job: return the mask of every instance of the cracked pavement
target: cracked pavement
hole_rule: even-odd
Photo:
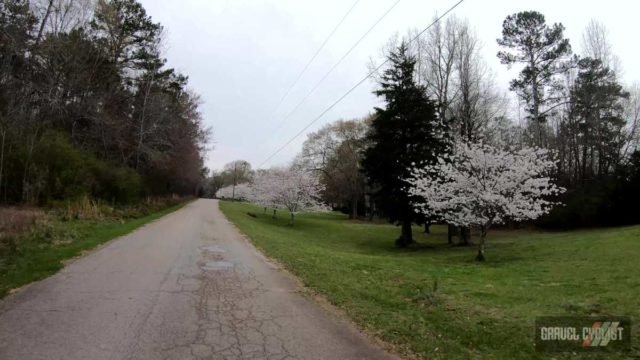
[[[346,321],[327,311],[299,293],[300,286],[288,273],[281,271],[261,254],[227,221],[219,210],[217,201],[200,199],[183,208],[110,243],[84,257],[78,259],[50,278],[23,288],[0,302],[0,360],[17,359],[245,359],[394,359]]]

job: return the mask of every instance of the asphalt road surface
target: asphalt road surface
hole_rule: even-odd
[[[125,359],[383,359],[392,358],[349,324],[300,294],[297,282],[270,262],[249,244],[223,216],[215,200],[198,200],[177,211],[143,227],[70,264],[57,274],[43,281],[31,285],[0,301],[0,360],[59,359],[70,360]]]

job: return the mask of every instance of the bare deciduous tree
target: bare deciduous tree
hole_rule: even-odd
[[[451,115],[454,120],[453,127],[461,139],[468,141],[488,140],[492,138],[492,133],[495,129],[496,121],[502,121],[506,118],[507,97],[498,90],[494,82],[494,75],[485,62],[480,53],[481,45],[477,36],[470,28],[467,22],[459,21],[456,28],[457,36],[457,49],[454,63],[455,75],[454,89],[457,95],[451,105]]]
[[[604,66],[610,69],[618,76],[622,75],[622,68],[619,57],[614,54],[609,38],[609,34],[607,28],[601,23],[595,19],[592,19],[587,26],[582,36],[582,50],[583,56],[600,60]]]
[[[459,49],[460,31],[464,25],[458,18],[451,16],[444,23],[437,22],[421,37],[412,45],[412,52],[417,60],[418,79],[421,84],[426,86],[428,93],[438,104],[438,111],[440,118],[447,121],[451,104],[459,95],[457,89],[453,86],[456,67],[456,57]],[[434,19],[438,18],[436,13]]]
[[[318,173],[324,186],[324,198],[327,203],[348,207],[350,218],[358,217],[358,208],[365,191],[365,179],[360,166],[365,145],[365,136],[368,129],[368,120],[357,120],[345,121],[341,120],[324,127],[317,132],[310,134],[303,145],[303,149],[296,162],[300,166]]]

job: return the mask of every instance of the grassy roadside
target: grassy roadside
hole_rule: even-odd
[[[278,260],[304,281],[305,285],[323,294],[334,304],[340,307],[363,328],[396,347],[400,352],[424,358],[489,358],[502,359],[571,358],[571,354],[537,354],[533,347],[533,323],[536,316],[551,315],[628,315],[635,319],[640,319],[639,278],[637,261],[640,226],[612,229],[552,233],[523,231],[494,231],[489,234],[486,264],[479,264],[473,261],[475,249],[447,246],[445,228],[435,227],[432,235],[424,236],[417,227],[418,240],[425,248],[400,251],[392,246],[399,229],[389,225],[350,221],[340,214],[303,214],[294,227],[287,226],[288,219],[283,215],[275,220],[248,204],[221,202],[222,212],[268,255]],[[631,355],[606,354],[606,358],[622,358],[640,356],[640,332],[635,329],[632,341],[634,349]],[[258,214],[257,218],[247,216],[248,211]]]
[[[64,262],[94,248],[99,245],[126,234],[141,226],[179,209],[184,206],[186,202],[138,218],[125,220],[112,219],[100,220],[64,220],[54,217],[41,224],[29,233],[16,238],[17,251],[10,258],[0,258],[0,298],[6,296],[11,290],[45,278],[55,273],[64,267]]]

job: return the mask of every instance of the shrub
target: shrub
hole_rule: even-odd
[[[92,181],[90,194],[95,197],[108,201],[115,204],[131,204],[140,200],[143,194],[143,186],[142,179],[139,174],[132,169],[122,167],[118,167],[95,158],[90,158],[87,162]]]
[[[17,244],[14,236],[0,235],[0,269],[3,269],[4,262],[9,262],[17,253]]]
[[[42,204],[51,203],[57,200],[70,200],[81,204],[88,197],[100,199],[113,203],[129,204],[140,200],[143,193],[143,185],[140,175],[132,169],[115,165],[99,159],[93,153],[75,148],[67,135],[59,132],[49,131],[44,134],[35,152],[32,172],[37,178],[31,181],[34,187],[31,192],[38,194],[38,202]]]
[[[561,229],[569,229],[582,227],[615,226],[636,224],[640,223],[640,212],[637,211],[637,207],[640,202],[640,151],[631,156],[629,163],[620,167],[615,175],[596,179],[567,192],[561,200],[566,206],[557,207],[548,215],[541,219],[539,225],[546,228]]]

